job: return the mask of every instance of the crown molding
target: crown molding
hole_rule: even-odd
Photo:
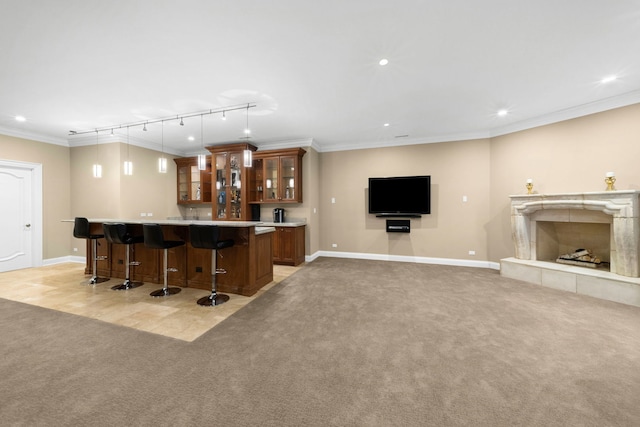
[[[640,89],[617,96],[611,97],[572,107],[500,127],[494,128],[490,131],[490,137],[495,137],[564,121],[602,112],[635,104],[640,103]]]
[[[77,147],[96,145],[96,137],[93,135],[81,135],[69,139],[68,146],[72,148]],[[154,142],[141,138],[133,137],[129,137],[129,144],[135,146],[148,149],[159,152],[162,152],[162,146]],[[118,143],[127,144],[127,136],[116,133],[113,135],[109,135],[100,136],[99,140],[99,144],[112,143]],[[165,145],[164,149],[164,153],[177,156],[185,156],[187,155],[185,151],[176,150]]]
[[[24,131],[20,129],[5,127],[0,126],[0,134],[34,141],[69,147],[67,139],[62,138],[58,138],[47,135],[36,133]]]

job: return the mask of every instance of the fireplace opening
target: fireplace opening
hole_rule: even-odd
[[[611,247],[611,224],[607,223],[554,222],[550,221],[536,221],[536,259],[540,261],[555,262],[560,257],[567,258],[566,255],[573,254],[578,250],[589,251],[591,257],[596,258],[600,261],[597,265],[584,265],[584,268],[595,268],[606,271],[610,271]],[[579,262],[572,264],[581,266]]]

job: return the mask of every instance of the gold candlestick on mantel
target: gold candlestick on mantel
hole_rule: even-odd
[[[533,184],[532,179],[527,179],[526,186],[527,190],[527,194],[533,194]]]
[[[607,184],[607,191],[613,191],[615,190],[614,185],[616,181],[616,180],[615,176],[613,172],[607,172],[604,182]]]

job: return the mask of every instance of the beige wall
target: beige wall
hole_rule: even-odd
[[[168,173],[158,174],[157,167],[159,152],[147,149],[120,143],[99,144],[97,151],[95,145],[71,148],[71,192],[72,196],[71,209],[71,217],[79,216],[105,218],[141,219],[141,213],[152,213],[153,217],[145,219],[164,219],[181,215],[176,202],[176,166],[172,156],[166,155],[168,159]],[[129,158],[133,163],[133,175],[129,176],[123,175],[123,163],[127,157],[127,149]],[[102,165],[103,175],[99,180],[93,177],[92,165],[97,161]],[[83,255],[85,245],[75,240],[75,247],[79,248],[78,254]]]
[[[636,162],[640,155],[640,104],[575,119],[489,139],[322,153],[308,147],[303,159],[304,203],[297,205],[282,205],[290,218],[307,218],[306,255],[312,255],[319,251],[330,251],[407,256],[446,258],[495,262],[514,254],[510,231],[509,194],[524,194],[526,178],[534,179],[534,190],[543,193],[598,191],[605,189],[604,176],[607,171],[616,172],[618,189],[640,189],[640,173]],[[74,216],[140,218],[140,212],[152,212],[156,219],[193,214],[206,218],[211,208],[206,207],[190,210],[176,205],[175,162],[170,161],[167,175],[157,173],[158,152],[133,146],[129,147],[129,156],[134,163],[134,176],[122,176],[122,163],[128,154],[126,144],[99,144],[97,157],[103,166],[103,179],[93,179],[91,166],[96,160],[96,146],[70,148],[0,135],[1,159],[43,164],[44,260],[71,255],[84,255],[84,245],[71,238],[72,226],[60,221]],[[408,234],[385,233],[385,221],[367,213],[368,177],[428,174],[432,176],[432,214],[411,220],[412,232]],[[269,220],[275,204],[261,206],[262,220]],[[468,254],[469,250],[477,251],[475,257]],[[72,252],[73,247],[79,247],[79,253]],[[461,201],[466,194],[468,202]]]
[[[604,175],[609,171],[615,172],[617,179],[616,188],[621,190],[630,189],[640,189],[640,169],[637,162],[640,157],[640,104],[634,105],[493,138],[491,144],[491,217],[487,227],[490,260],[496,261],[514,254],[510,228],[510,194],[526,194],[525,182],[528,177],[534,180],[534,191],[542,193],[605,191]]]
[[[71,199],[70,186],[70,163],[69,148],[61,146],[2,135],[0,133],[0,158],[6,160],[19,161],[42,164],[43,216],[43,259],[49,259],[70,256],[70,249],[72,228],[70,224],[60,222],[64,219],[70,218],[70,203]]]
[[[487,260],[487,235],[485,227],[489,219],[490,140],[465,141],[322,153],[321,158],[320,249],[324,251],[353,252],[358,253],[479,260]],[[368,214],[367,199],[368,178],[373,176],[431,175],[432,185],[431,214],[411,220],[411,233],[385,233],[386,220]],[[468,254],[470,250],[476,251],[475,257]],[[462,202],[463,196],[467,196],[468,202]],[[337,201],[331,204],[332,197]]]

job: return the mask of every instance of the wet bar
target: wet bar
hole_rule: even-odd
[[[168,265],[178,270],[169,274],[169,285],[211,290],[211,250],[195,248],[189,243],[189,224],[216,225],[220,227],[221,238],[234,240],[234,246],[221,251],[217,268],[223,268],[228,272],[217,277],[218,291],[248,296],[254,295],[259,289],[273,280],[273,264],[272,235],[275,228],[256,226],[256,222],[244,221],[219,221],[169,220],[145,221],[122,219],[89,218],[91,232],[102,233],[102,223],[125,223],[134,234],[142,235],[142,224],[152,223],[161,225],[166,240],[184,240],[186,244],[169,250]],[[131,280],[147,283],[159,284],[163,283],[162,258],[161,251],[146,248],[144,243],[137,243],[131,247],[131,261],[137,264],[130,267]],[[105,239],[98,239],[98,256],[105,258],[98,261],[98,275],[102,277],[125,278],[125,245],[110,245]],[[92,246],[87,242],[85,274],[91,274]]]

